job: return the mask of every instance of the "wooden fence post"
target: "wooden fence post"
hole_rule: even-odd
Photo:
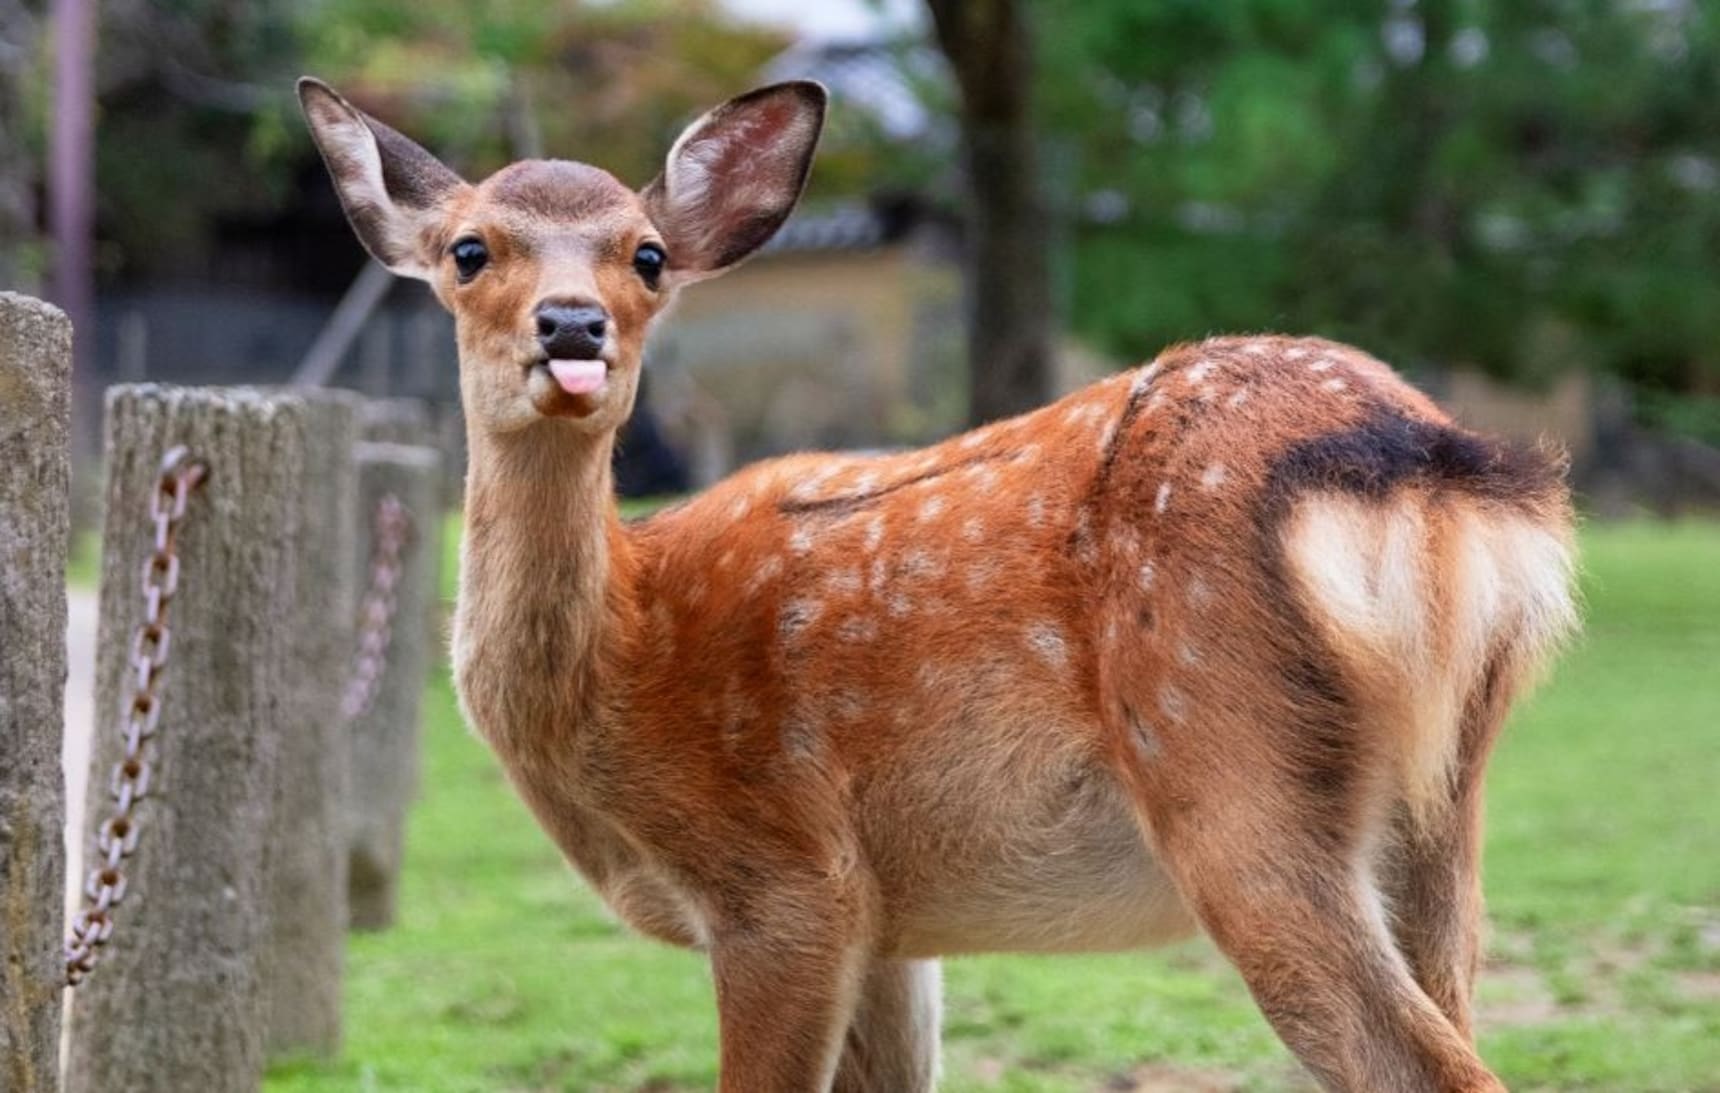
[[[0,292],[0,1089],[10,1093],[51,1093],[59,1088],[59,1048],[64,962],[61,953],[64,880],[63,829],[65,818],[60,762],[63,732],[66,612],[65,579],[69,529],[69,415],[72,330],[60,311],[30,297]]]
[[[411,398],[368,399],[362,408],[361,417],[362,440],[369,442],[429,446],[433,445],[433,430],[428,407],[423,401]]]
[[[400,556],[390,641],[368,707],[351,722],[351,768],[354,790],[350,798],[350,922],[353,929],[383,929],[395,918],[398,875],[403,852],[406,815],[416,791],[422,698],[439,638],[438,582],[441,547],[441,458],[432,448],[368,442],[357,447],[361,592],[370,585],[375,514],[384,497],[393,496],[405,507],[411,529]]]
[[[264,1060],[264,1000],[261,956],[269,925],[266,856],[270,847],[299,833],[273,822],[278,742],[298,729],[289,686],[294,634],[281,622],[296,610],[296,542],[304,476],[305,407],[299,398],[249,391],[140,385],[111,389],[107,405],[107,500],[97,674],[98,728],[93,744],[86,839],[91,839],[112,808],[109,773],[122,749],[114,724],[133,687],[128,648],[142,608],[142,587],[152,528],[148,510],[164,452],[183,443],[210,468],[180,527],[178,591],[172,602],[170,659],[159,687],[163,703],[150,793],[136,809],[141,843],[125,865],[129,886],[100,963],[74,994],[68,1093],[245,1092],[259,1087]]]
[[[290,717],[277,768],[274,839],[270,842],[270,930],[264,962],[268,1054],[329,1056],[338,1052],[341,1039],[341,994],[347,914],[347,805],[349,733],[340,716],[341,691],[354,659],[355,578],[350,563],[356,535],[354,446],[358,435],[359,395],[327,389],[299,389],[293,393],[304,401],[304,488],[301,493],[295,603],[283,620],[293,635],[293,653],[289,663]]]

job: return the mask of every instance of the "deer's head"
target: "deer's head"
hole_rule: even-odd
[[[464,403],[473,424],[493,432],[514,431],[551,419],[594,433],[618,428],[633,408],[646,329],[680,286],[727,270],[765,243],[787,217],[802,191],[823,119],[826,92],[816,83],[790,81],[734,98],[694,122],[672,145],[661,176],[637,193],[600,168],[565,160],[526,160],[507,166],[476,185],[468,183],[413,141],[361,112],[322,82],[306,77],[298,85],[301,104],[350,222],[368,252],[398,275],[424,279],[456,318]]]

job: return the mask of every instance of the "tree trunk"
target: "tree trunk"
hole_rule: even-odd
[[[109,725],[133,694],[127,651],[143,608],[142,583],[152,527],[148,509],[164,452],[180,443],[209,463],[209,476],[190,503],[177,541],[181,575],[172,605],[170,659],[159,687],[162,707],[150,793],[135,810],[141,841],[125,867],[129,885],[112,938],[93,973],[74,993],[68,1087],[71,1093],[179,1093],[190,1090],[231,1093],[259,1088],[264,1061],[264,985],[261,959],[269,925],[266,856],[271,845],[298,838],[299,831],[273,821],[279,741],[301,730],[290,682],[295,633],[282,623],[296,611],[296,547],[304,474],[305,408],[300,399],[247,391],[138,385],[110,391],[107,420],[107,488],[96,704],[104,719],[93,743],[86,840],[112,811],[109,776],[123,743]]]
[[[971,197],[967,221],[969,398],[969,423],[979,424],[1041,406],[1052,394],[1054,327],[1046,206],[1043,198],[1032,113],[1033,57],[1030,33],[1018,0],[928,0],[940,46],[951,63],[960,96],[966,181]]]
[[[372,557],[374,515],[382,498],[391,494],[407,509],[412,529],[401,553],[390,641],[369,707],[351,725],[350,869],[349,882],[350,925],[355,929],[372,930],[390,927],[396,914],[398,877],[403,855],[406,817],[417,787],[421,706],[439,632],[437,595],[441,544],[441,474],[439,454],[430,448],[387,443],[363,443],[357,449],[360,589],[368,588]]]
[[[60,1013],[65,974],[61,951],[64,892],[64,804],[60,763],[64,722],[66,603],[64,577],[69,535],[69,432],[71,327],[62,312],[32,298],[0,292],[0,926],[0,1089],[13,1093],[51,1093],[58,1088]]]

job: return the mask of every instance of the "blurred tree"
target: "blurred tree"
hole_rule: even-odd
[[[950,63],[959,97],[967,218],[969,421],[976,425],[1040,406],[1051,394],[1053,316],[1047,222],[1033,109],[1034,63],[1028,15],[1016,0],[928,0],[939,45]]]
[[[45,82],[45,58],[43,24],[39,11],[19,0],[0,0],[0,288],[31,292],[39,291],[41,248],[37,233],[36,192],[40,176],[36,166],[42,138],[35,120],[41,109],[31,109],[31,93]]]
[[[1720,5],[1609,0],[1375,0],[1097,0],[1070,6],[1040,1],[1044,129],[1073,145],[1079,182],[1072,323],[1109,350],[1137,354],[1218,329],[1291,329],[1348,338],[1403,365],[1466,363],[1530,381],[1578,365],[1603,365],[1648,388],[1720,392]]]

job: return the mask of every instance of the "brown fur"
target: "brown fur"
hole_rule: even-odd
[[[915,452],[885,456],[799,455],[760,464],[637,526],[617,519],[609,470],[615,428],[630,408],[647,321],[664,305],[624,265],[635,245],[698,213],[753,239],[758,219],[723,202],[782,207],[801,186],[808,91],[752,95],[695,125],[699,140],[783,140],[777,155],[706,157],[737,176],[668,214],[681,168],[674,156],[649,205],[590,169],[528,163],[449,198],[421,263],[457,316],[472,451],[454,661],[463,706],[545,829],[618,914],[649,936],[710,952],[721,1019],[723,1093],[930,1089],[936,1061],[936,957],[955,952],[1110,950],[1154,944],[1203,927],[1236,965],[1281,1037],[1327,1086],[1347,1090],[1502,1089],[1473,1051],[1468,1007],[1476,956],[1481,769],[1511,701],[1569,623],[1567,501],[1555,467],[1464,434],[1378,360],[1318,339],[1232,338],[1186,346],[1036,412]],[[569,297],[600,302],[616,328],[610,387],[568,403],[523,374],[536,302]],[[436,249],[471,230],[491,241],[493,269],[457,286]],[[698,253],[733,256],[703,225]],[[340,117],[319,99],[313,122]]]

